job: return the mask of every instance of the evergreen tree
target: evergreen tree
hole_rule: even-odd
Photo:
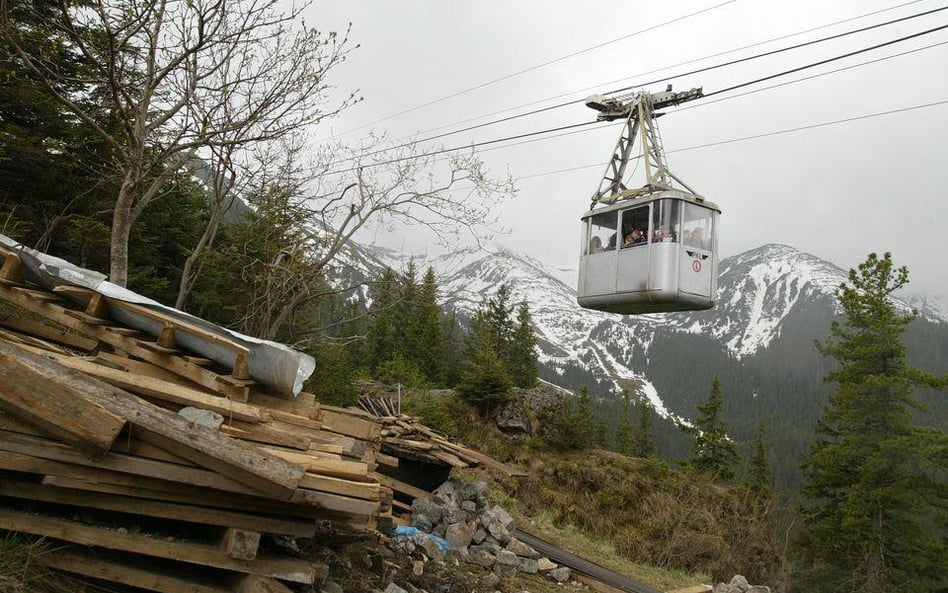
[[[487,317],[487,321],[493,329],[493,337],[495,350],[500,358],[505,361],[509,361],[511,346],[513,339],[514,327],[511,315],[512,309],[509,290],[507,284],[502,284],[494,296],[487,299],[485,310]]]
[[[901,334],[917,313],[900,314],[891,300],[892,293],[908,284],[907,268],[895,269],[889,252],[881,258],[871,253],[836,291],[844,318],[831,324],[830,337],[817,345],[820,352],[835,359],[839,366],[825,378],[836,385],[816,429],[817,436],[804,463],[804,526],[798,542],[814,592],[847,590],[880,593],[908,591],[941,591],[948,588],[948,475],[948,435],[943,431],[914,425],[911,412],[920,406],[912,391],[919,386],[943,388],[947,381],[908,366]]]
[[[499,404],[510,400],[512,382],[503,362],[496,350],[497,339],[489,310],[482,308],[475,312],[470,325],[470,331],[465,347],[465,355],[461,371],[460,382],[457,389],[462,398],[474,405],[486,416]]]
[[[424,275],[419,292],[414,324],[417,328],[417,362],[420,369],[429,382],[438,385],[443,384],[445,377],[446,356],[444,336],[440,318],[441,310],[437,301],[438,295],[438,289],[434,269],[429,267]]]
[[[639,409],[639,420],[637,429],[633,435],[632,446],[632,455],[640,457],[651,457],[655,455],[655,444],[652,432],[653,416],[654,410],[649,401],[643,398],[636,407]]]
[[[532,320],[527,302],[523,300],[520,304],[517,311],[517,324],[513,333],[509,350],[508,368],[516,386],[523,388],[531,388],[537,385],[537,365],[536,342]]]
[[[383,364],[393,359],[397,349],[397,328],[398,278],[392,269],[386,268],[380,280],[372,285],[370,289],[370,294],[372,301],[369,311],[371,319],[367,334],[366,344],[369,366],[373,371]]]
[[[749,484],[751,490],[759,500],[768,500],[773,494],[773,476],[767,458],[765,448],[765,426],[762,421],[759,425],[757,438],[754,445],[754,450],[750,460],[750,464],[748,472]]]
[[[630,456],[634,455],[634,435],[632,430],[631,409],[630,397],[627,389],[623,389],[620,416],[616,427],[615,438],[615,443],[617,452]]]
[[[579,450],[591,448],[604,443],[605,427],[603,423],[597,419],[592,408],[592,402],[587,388],[584,386],[581,391],[579,397],[563,397],[553,409],[547,421],[544,432],[547,440],[554,447],[560,450]]]
[[[456,313],[453,309],[442,321],[443,347],[445,368],[444,375],[444,384],[450,387],[456,386],[460,381],[462,364],[464,359],[465,339],[463,330],[457,319]]]
[[[709,398],[705,405],[698,406],[699,414],[694,431],[695,439],[692,449],[692,457],[688,464],[700,472],[718,480],[731,480],[734,476],[733,468],[739,459],[734,444],[728,437],[726,425],[723,420],[723,395],[718,377],[714,377]]]
[[[414,259],[410,259],[403,273],[398,276],[398,297],[395,309],[395,330],[399,353],[409,362],[416,363],[424,356],[420,351],[420,329],[417,317],[417,310],[419,293],[417,270]]]

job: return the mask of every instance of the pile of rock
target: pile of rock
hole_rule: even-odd
[[[761,585],[750,585],[747,579],[741,575],[735,575],[729,583],[719,583],[714,585],[712,593],[772,593],[769,587]]]
[[[407,539],[413,544],[422,547],[430,558],[438,559],[454,555],[461,561],[481,566],[503,577],[513,577],[519,572],[531,574],[543,573],[560,583],[570,580],[570,569],[558,565],[543,557],[532,547],[518,540],[513,534],[513,518],[499,505],[490,506],[484,495],[486,483],[479,481],[465,485],[451,479],[437,488],[430,499],[415,499],[412,506],[412,524],[419,532]]]

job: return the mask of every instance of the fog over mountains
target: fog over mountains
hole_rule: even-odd
[[[690,424],[696,416],[696,406],[706,402],[713,376],[718,376],[725,392],[725,412],[732,438],[740,443],[752,441],[762,421],[772,438],[775,465],[786,464],[785,472],[793,473],[798,455],[805,447],[829,390],[822,380],[832,364],[816,351],[813,341],[825,339],[838,309],[833,293],[848,274],[835,265],[786,245],[769,244],[720,261],[718,302],[712,311],[625,316],[581,309],[576,302],[574,287],[563,282],[571,275],[563,270],[550,270],[539,261],[501,248],[471,249],[432,258],[414,257],[420,272],[431,265],[437,273],[442,303],[465,318],[503,283],[507,283],[514,303],[527,300],[537,329],[542,379],[570,388],[588,387],[607,418],[615,418],[620,391],[627,389],[635,397],[648,399],[661,417],[670,422]],[[935,303],[919,298],[897,304],[907,312],[914,306],[921,314],[905,337],[913,363],[927,370],[944,372],[948,340],[948,317]],[[369,247],[353,246],[343,267],[348,281],[357,282],[360,276],[375,277],[386,265],[400,272],[412,256]],[[687,440],[667,423],[656,424],[658,446],[673,457],[687,454]],[[948,411],[943,402],[933,417]]]

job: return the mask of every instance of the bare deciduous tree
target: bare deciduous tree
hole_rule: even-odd
[[[286,204],[301,225],[301,231],[296,237],[300,244],[292,247],[293,261],[257,262],[264,278],[258,285],[241,325],[243,331],[266,338],[275,338],[300,308],[327,294],[326,270],[359,230],[369,225],[397,225],[403,228],[421,226],[432,231],[432,238],[448,245],[457,244],[463,232],[472,240],[482,239],[496,221],[499,203],[514,194],[514,186],[509,176],[494,179],[474,153],[442,155],[437,149],[426,154],[413,144],[382,150],[386,140],[372,137],[361,149],[353,150],[337,145],[324,150],[323,164],[317,165],[294,185],[294,197]],[[284,165],[278,178],[281,188],[300,171]]]
[[[239,148],[273,140],[317,122],[352,103],[352,97],[326,110],[326,74],[344,60],[349,50],[346,36],[320,32],[302,24],[303,11],[309,4],[295,5],[269,0],[94,0],[84,4],[57,3],[51,28],[91,66],[83,80],[63,80],[63,71],[51,57],[30,50],[22,40],[29,35],[28,25],[16,20],[6,0],[0,3],[0,35],[16,56],[44,85],[52,96],[111,145],[121,185],[116,197],[111,230],[110,279],[124,286],[128,276],[128,239],[132,223],[158,194],[165,182],[193,162],[196,157],[212,158],[210,149]],[[99,114],[103,106],[114,123],[104,124]],[[102,102],[93,113],[88,97],[97,96]]]

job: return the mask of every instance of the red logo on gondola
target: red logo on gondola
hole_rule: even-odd
[[[700,260],[695,259],[697,260],[693,260],[692,267],[694,271],[694,272],[699,273],[701,270],[701,264]]]

